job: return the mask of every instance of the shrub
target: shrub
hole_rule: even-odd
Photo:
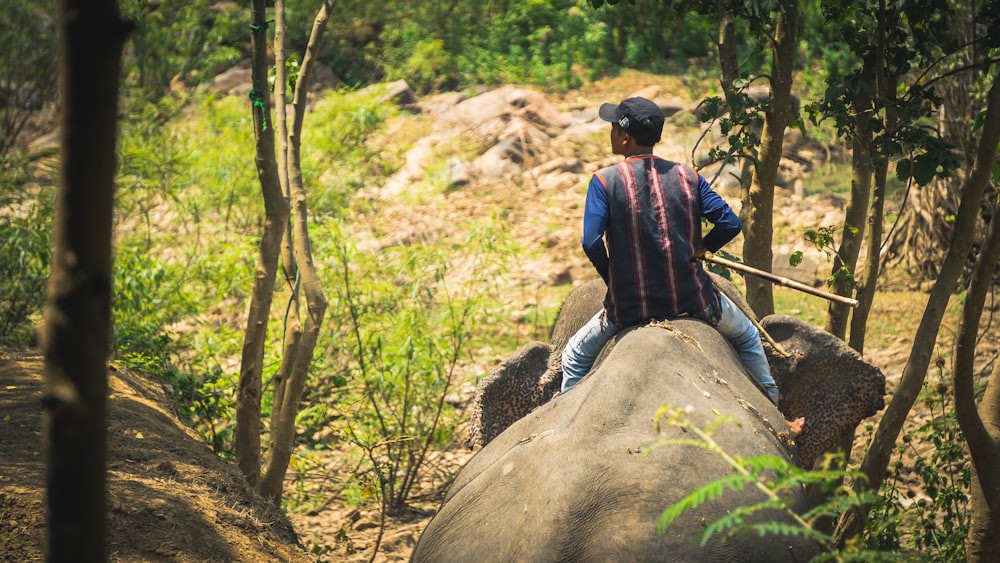
[[[482,323],[489,281],[502,272],[502,259],[512,252],[505,235],[496,225],[471,225],[466,240],[438,245],[395,246],[374,254],[360,252],[338,236],[333,292],[336,296],[334,317],[344,320],[337,338],[337,352],[347,356],[343,365],[345,389],[342,402],[347,412],[340,434],[363,451],[366,462],[362,473],[371,475],[379,486],[377,493],[385,511],[396,514],[405,508],[429,449],[449,443],[457,415],[446,399],[456,389],[458,366],[475,327]],[[462,263],[452,256],[466,257]]]
[[[21,180],[11,171],[0,173],[0,231],[0,290],[0,344],[7,346],[23,346],[37,343],[33,325],[40,320],[45,300],[47,279],[51,254],[54,191],[50,185],[37,188],[37,197],[26,198],[22,196],[25,188]]]

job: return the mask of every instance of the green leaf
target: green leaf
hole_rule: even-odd
[[[914,160],[912,172],[914,180],[921,186],[928,184],[934,177],[937,172],[938,162],[927,154],[917,156]]]
[[[897,164],[896,169],[897,179],[903,182],[907,182],[911,175],[911,161],[908,159],[901,159]]]
[[[794,251],[789,258],[789,262],[790,266],[795,267],[799,266],[803,259],[803,251]]]

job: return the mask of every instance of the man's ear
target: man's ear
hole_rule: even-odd
[[[623,147],[631,147],[634,143],[634,138],[627,131],[623,130],[622,143]]]

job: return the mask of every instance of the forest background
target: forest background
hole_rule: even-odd
[[[502,214],[470,224],[461,237],[371,249],[358,244],[357,231],[379,228],[380,202],[369,195],[402,166],[414,138],[387,128],[403,111],[374,86],[402,78],[421,97],[456,91],[468,95],[503,84],[524,84],[557,97],[631,69],[674,78],[689,99],[709,98],[697,118],[719,122],[730,143],[714,155],[719,159],[745,156],[761,165],[768,121],[777,116],[817,138],[867,152],[836,173],[843,188],[863,219],[837,228],[818,225],[805,236],[833,256],[830,281],[839,292],[854,293],[863,223],[900,225],[874,247],[876,268],[893,265],[947,300],[972,288],[973,269],[990,246],[986,237],[995,197],[993,156],[977,151],[991,138],[988,96],[996,79],[996,3],[918,2],[900,6],[854,2],[754,3],[729,6],[641,1],[611,5],[600,2],[332,3],[330,30],[315,52],[333,89],[314,94],[303,135],[302,172],[308,195],[311,250],[331,300],[295,423],[298,446],[292,458],[293,490],[279,496],[290,511],[313,503],[306,481],[320,470],[323,450],[332,450],[354,469],[338,486],[345,504],[374,503],[389,515],[407,509],[429,450],[445,450],[459,438],[460,421],[451,396],[476,375],[474,363],[502,355],[527,339],[543,339],[567,286],[517,302],[495,282],[526,252],[505,228]],[[121,2],[122,17],[135,23],[124,56],[115,212],[112,362],[150,374],[166,383],[185,418],[223,458],[235,456],[238,381],[247,307],[261,236],[262,214],[254,161],[253,100],[221,97],[209,87],[220,73],[253,57],[247,2]],[[15,1],[0,33],[8,79],[3,88],[2,193],[5,208],[0,247],[4,284],[0,304],[0,337],[4,346],[36,346],[51,258],[57,150],[40,138],[58,111],[55,20],[32,3]],[[947,465],[948,484],[929,483],[922,521],[936,524],[922,533],[906,527],[908,502],[880,506],[899,521],[867,532],[871,548],[922,551],[937,545],[933,559],[964,557],[974,476],[953,410],[927,431],[953,447],[934,452],[925,480]],[[284,11],[291,91],[320,2],[288,2]],[[273,311],[262,359],[264,384],[275,379],[297,284],[293,275],[274,297],[288,309]],[[790,117],[774,109],[782,72],[803,108]],[[432,175],[403,197],[418,198],[450,189],[444,174]],[[758,166],[748,173],[744,207],[771,211],[759,196]],[[816,322],[847,338],[843,311],[815,312]],[[737,71],[725,68],[723,15],[729,15]],[[446,171],[452,158],[476,153],[476,146],[455,146],[427,168]],[[900,203],[898,216],[868,218],[880,200],[894,195]],[[977,365],[973,397],[981,405],[989,362]],[[737,95],[766,78],[772,82],[768,98]],[[760,313],[779,307],[768,292],[752,296]],[[865,330],[851,326],[852,346],[862,350]],[[979,192],[967,189],[977,170],[987,170]],[[275,405],[266,393],[259,408],[266,419]],[[886,471],[875,455],[868,473]],[[956,224],[972,231],[965,239],[955,234]],[[914,349],[931,354],[917,334]],[[925,377],[918,358],[909,370]]]

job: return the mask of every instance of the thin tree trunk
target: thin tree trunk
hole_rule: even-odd
[[[793,64],[797,41],[798,8],[796,0],[782,2],[777,21],[773,45],[769,109],[766,113],[758,156],[758,164],[755,168],[748,198],[742,205],[750,210],[746,213],[745,237],[743,255],[748,265],[771,272],[773,265],[773,254],[772,247],[774,186],[781,157],[784,134],[792,110],[791,91]],[[746,280],[746,301],[760,318],[774,312],[772,284],[764,280],[754,277]]]
[[[861,464],[866,479],[858,479],[854,484],[855,489],[861,491],[878,488],[882,481],[900,431],[922,387],[942,319],[949,300],[956,287],[974,238],[981,201],[991,176],[991,169],[1000,139],[1000,78],[995,78],[988,95],[986,115],[973,171],[964,186],[955,225],[952,243],[931,293],[913,342],[913,347],[897,388],[877,429],[871,445]],[[862,506],[843,515],[838,525],[835,538],[839,545],[858,535],[863,528],[870,507]]]
[[[295,90],[293,125],[289,134],[289,157],[288,178],[293,207],[292,237],[297,271],[306,303],[305,324],[293,354],[286,354],[282,361],[282,369],[287,362],[291,368],[282,371],[289,374],[285,381],[280,403],[276,401],[272,421],[272,433],[268,464],[261,485],[261,494],[276,503],[280,502],[283,482],[294,444],[295,422],[321,326],[328,304],[315,269],[311,253],[308,229],[308,206],[301,170],[301,133],[310,76],[335,0],[325,0],[315,18]]]
[[[835,294],[849,297],[852,292],[852,281],[864,236],[865,223],[868,216],[872,174],[871,159],[872,132],[870,125],[874,108],[873,94],[875,90],[872,86],[876,79],[872,62],[867,60],[863,67],[860,81],[852,101],[852,107],[856,120],[852,140],[852,172],[850,198],[845,214],[840,246],[834,258],[832,274],[835,280],[833,287]],[[847,304],[829,301],[826,330],[841,339],[845,340],[851,309]]]
[[[867,209],[868,243],[864,271],[866,276],[860,283],[857,295],[858,305],[851,316],[850,344],[859,354],[863,353],[867,319],[873,303],[879,275],[880,251],[888,159],[880,155],[875,172],[875,184],[871,198],[871,206]],[[870,183],[872,173],[869,164],[872,152],[873,134],[870,123],[875,109],[870,96],[864,96],[860,90],[855,96],[854,108],[857,119],[853,157],[852,190],[852,207],[856,208],[857,213],[863,215],[864,211],[854,204],[854,199],[863,189],[854,182],[861,180],[866,184]],[[877,16],[878,29],[874,39],[877,43],[874,65],[866,64],[862,71],[862,83],[874,82],[877,99],[886,100],[891,95],[887,87],[884,56],[886,38],[885,17],[885,4],[881,2]],[[857,424],[841,437],[836,447],[843,456],[836,468],[847,468],[851,462]],[[827,330],[843,339],[849,312],[844,308],[835,309],[830,307]],[[845,216],[845,232],[840,252],[851,253],[847,238],[854,213],[849,210]],[[886,130],[895,126],[895,112],[890,103],[885,102]],[[831,535],[834,531],[837,523],[836,518],[823,518],[819,529]],[[840,283],[838,287],[838,294],[850,294],[847,284]],[[861,244],[863,233],[859,232],[856,237],[857,246]],[[867,205],[869,188],[865,187],[863,195]],[[856,254],[851,263],[851,271],[855,271]],[[822,492],[821,500],[827,501],[829,496]],[[839,258],[833,272],[839,271]],[[859,160],[859,152],[863,154],[863,160]]]
[[[274,409],[270,418],[269,433],[272,439],[277,435],[280,424],[279,408],[284,402],[284,394],[295,362],[284,361],[285,358],[294,358],[302,333],[299,311],[299,294],[298,271],[293,250],[291,217],[289,217],[282,239],[281,248],[281,262],[289,298],[284,319],[284,333],[281,365],[273,379],[273,401]],[[288,82],[286,65],[287,59],[284,41],[287,28],[285,16],[285,0],[275,0],[274,11],[275,30],[274,37],[275,67],[275,97],[276,129],[278,146],[277,159],[279,177],[283,196],[291,200],[288,169],[289,157],[287,115],[287,99],[286,95]]]
[[[732,108],[733,85],[738,77],[739,70],[735,34],[735,29],[733,17],[726,0],[716,0],[716,7],[719,29],[718,47],[721,72],[722,72],[721,83],[728,105]]]
[[[237,393],[237,404],[235,454],[237,464],[250,485],[256,489],[260,478],[260,412],[263,353],[276,279],[281,240],[289,214],[289,204],[282,192],[275,159],[274,128],[270,118],[270,100],[268,84],[267,39],[267,14],[264,0],[253,0],[251,11],[251,45],[253,53],[253,87],[251,94],[256,146],[255,160],[265,208],[265,221],[259,252],[241,359],[241,367]]]
[[[976,462],[973,476],[971,502],[972,511],[967,542],[967,561],[981,563],[1000,561],[1000,490],[997,483],[998,478],[996,469],[1000,463],[1000,403],[1000,361],[994,367],[978,410],[984,428],[988,435],[988,454],[982,463]]]
[[[112,260],[111,246],[117,124],[122,48],[131,26],[120,19],[117,2],[64,0],[58,3],[60,75],[64,106],[61,117],[61,165],[55,211],[55,246],[51,263],[42,342],[45,360],[45,388],[43,396],[48,526],[46,561],[103,561],[105,557],[106,435],[107,362],[111,324]]]
[[[860,354],[863,354],[868,320],[874,300],[880,272],[885,200],[888,172],[888,156],[880,155],[875,171],[875,183],[868,218],[868,246],[865,259],[864,276],[856,295],[859,305],[852,314],[849,346]],[[897,75],[889,75],[884,63],[888,28],[886,4],[884,0],[880,0],[878,12],[878,44],[876,52],[875,74],[877,96],[885,105],[884,131],[895,131],[898,124],[898,116],[895,94],[898,82]]]
[[[1000,426],[996,425],[1000,417],[996,411],[997,403],[984,402],[980,410],[976,409],[975,376],[975,356],[981,318],[987,294],[991,290],[996,266],[1000,258],[1000,220],[992,220],[984,246],[977,261],[963,307],[956,340],[954,368],[954,388],[957,419],[966,439],[973,463],[972,511],[967,542],[967,562],[991,562],[1000,560],[1000,498],[1000,434]],[[990,384],[994,387],[1000,374],[995,367]],[[992,426],[986,424],[988,419]]]
[[[736,93],[734,85],[739,76],[739,66],[733,15],[726,0],[716,0],[716,15],[719,21],[719,34],[717,46],[719,54],[721,74],[721,86],[730,112],[737,106]],[[740,174],[741,202],[749,202],[749,189],[751,184],[753,159],[745,155],[740,158]],[[747,224],[750,205],[742,205],[739,212],[741,221]]]

